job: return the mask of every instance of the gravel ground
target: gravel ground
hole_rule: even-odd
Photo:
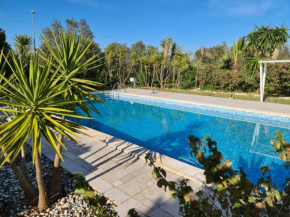
[[[61,175],[64,193],[65,196],[53,204],[51,208],[46,210],[45,212],[39,213],[35,207],[29,206],[21,187],[10,166],[6,165],[0,169],[0,217],[31,216],[35,217],[38,216],[47,216],[51,217],[58,216],[78,216],[76,217],[90,216],[89,211],[88,203],[79,196],[74,194],[73,181],[73,175],[66,171],[67,170],[62,170]],[[43,166],[43,170],[44,180],[48,189],[50,183],[53,166],[53,162],[44,156],[42,156],[41,161]],[[32,162],[27,162],[27,169],[29,173],[29,176],[36,189],[35,169]],[[31,155],[29,152],[27,155],[27,161],[31,161]],[[110,202],[107,206],[111,206]]]

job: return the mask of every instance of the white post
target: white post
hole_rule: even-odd
[[[260,63],[260,102],[263,102],[263,63]]]
[[[265,89],[265,81],[266,77],[267,63],[264,63],[263,77],[263,97],[264,99]]]

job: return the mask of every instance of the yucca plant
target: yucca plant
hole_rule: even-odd
[[[14,45],[16,48],[18,54],[23,58],[27,57],[28,53],[33,49],[31,49],[32,41],[32,37],[29,36],[24,34],[19,34],[21,35],[16,35],[14,39]]]
[[[77,118],[90,118],[88,117],[82,117],[74,114],[74,112],[64,108],[84,101],[80,99],[62,101],[62,95],[74,84],[67,84],[67,80],[72,78],[76,72],[66,75],[60,72],[60,67],[54,68],[51,59],[48,59],[43,66],[39,66],[39,57],[36,55],[31,56],[29,66],[29,76],[27,77],[23,64],[17,61],[17,58],[12,53],[12,60],[10,63],[5,56],[1,52],[0,60],[5,61],[9,66],[12,72],[11,78],[5,78],[3,69],[1,71],[0,78],[5,84],[0,86],[0,104],[6,105],[6,107],[0,107],[0,110],[11,113],[10,120],[0,125],[0,134],[4,134],[0,139],[0,148],[2,151],[0,157],[4,157],[1,166],[6,162],[12,162],[18,155],[28,138],[32,137],[32,159],[36,169],[36,176],[38,188],[38,207],[40,212],[50,206],[50,202],[45,187],[42,174],[42,168],[40,160],[42,143],[43,139],[47,140],[50,146],[56,153],[59,158],[62,159],[61,153],[57,145],[61,145],[64,148],[66,148],[62,141],[58,138],[57,134],[61,135],[77,143],[78,134],[86,135],[82,131],[83,127],[76,123],[60,118],[62,116],[67,116]],[[24,183],[26,187],[25,192],[29,195],[30,191],[34,192],[31,183],[19,174],[18,178],[24,179],[20,183]]]
[[[99,66],[98,63],[99,59],[98,55],[94,56],[86,61],[81,61],[93,43],[93,41],[76,35],[75,33],[66,33],[62,30],[56,38],[55,32],[52,32],[55,42],[55,48],[50,44],[43,35],[41,35],[43,43],[46,48],[49,52],[49,55],[40,50],[40,55],[43,60],[47,61],[52,57],[54,68],[58,68],[58,74],[64,76],[60,76],[59,82],[64,82],[64,90],[61,95],[61,101],[69,101],[76,100],[78,101],[77,105],[86,115],[90,117],[90,113],[93,112],[99,113],[91,101],[93,100],[102,102],[101,98],[94,95],[89,91],[96,91],[101,85],[100,83],[80,78],[74,76],[82,74]],[[62,196],[61,195],[60,162],[62,162],[58,154],[55,157],[53,175],[50,190],[50,195],[56,197]],[[70,106],[66,105],[66,107],[76,113],[75,105]],[[62,146],[60,142],[57,147],[60,154],[62,151]],[[63,136],[61,133],[58,140],[63,142]],[[62,115],[62,120],[65,120],[65,114]],[[81,99],[87,99],[84,101]]]
[[[262,26],[260,27],[256,26],[254,31],[245,37],[246,47],[247,52],[251,55],[246,56],[245,61],[246,59],[246,66],[247,70],[253,74],[257,71],[259,65],[257,61],[270,58],[275,60],[278,58],[280,47],[285,44],[290,37],[288,32],[288,28],[282,25],[280,28],[276,27],[274,28],[270,26]]]
[[[290,37],[288,31],[289,30],[286,26],[282,25],[279,29],[279,27],[263,26],[263,25],[260,27],[256,26],[255,30],[251,33],[246,36],[246,39],[248,43],[248,47],[253,50],[255,55],[259,55],[262,57],[266,57],[274,59],[277,59],[280,46],[285,44]]]

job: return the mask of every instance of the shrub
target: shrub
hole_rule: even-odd
[[[233,72],[229,70],[225,70],[217,69],[219,70],[211,71],[200,71],[198,79],[199,85],[201,89],[219,90],[232,91],[239,90],[244,91],[243,89],[246,85],[246,81],[245,76],[241,73],[233,73]]]
[[[152,175],[157,181],[157,186],[161,188],[168,189],[171,196],[179,200],[180,208],[180,215],[185,217],[198,216],[285,216],[289,216],[290,210],[290,178],[286,179],[282,189],[278,189],[276,184],[272,180],[269,166],[265,166],[261,168],[262,177],[256,183],[251,183],[242,169],[232,170],[232,162],[223,158],[222,153],[218,151],[217,143],[208,137],[204,139],[205,144],[199,139],[193,136],[189,136],[189,143],[192,150],[190,154],[195,157],[198,162],[203,166],[206,183],[211,186],[211,193],[205,195],[203,189],[195,193],[189,185],[186,178],[179,183],[173,182],[167,180],[165,170],[160,167],[155,166],[155,162],[150,153],[145,156],[149,162],[149,166],[153,167]],[[290,169],[290,144],[286,142],[283,136],[279,133],[275,133],[276,138],[271,141],[273,148],[285,164],[286,169]]]
[[[194,88],[196,84],[196,76],[197,72],[196,68],[192,67],[188,70],[186,70],[183,74],[180,86],[181,89],[187,89]]]
[[[234,91],[251,92],[259,90],[260,82],[260,75],[258,71],[251,76],[250,76],[245,72],[241,71],[237,73],[232,72],[234,71],[218,69],[216,70],[203,70],[199,72],[198,79],[198,84],[201,89],[214,90]],[[265,87],[265,93],[267,94],[290,95],[290,64],[268,64],[268,68],[267,73]]]
[[[267,94],[290,95],[290,64],[280,64],[270,65],[268,64],[267,76],[266,77],[265,90]]]

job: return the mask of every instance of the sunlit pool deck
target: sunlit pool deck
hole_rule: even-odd
[[[152,217],[156,216],[178,216],[178,201],[172,201],[169,194],[156,186],[156,182],[151,175],[152,170],[145,162],[145,154],[150,151],[145,148],[120,139],[93,129],[87,128],[86,133],[93,137],[91,138],[80,136],[80,141],[84,146],[77,145],[68,140],[64,143],[68,145],[68,151],[64,151],[65,161],[63,167],[71,172],[83,171],[83,174],[94,188],[100,192],[104,193],[118,204],[117,210],[121,216],[127,216],[127,211],[131,208],[135,208],[143,214],[148,215]],[[281,119],[284,125],[290,117],[290,106],[286,105],[238,100],[193,95],[167,92],[155,92],[154,94],[149,90],[133,89],[127,89],[120,92],[121,96],[140,97],[150,99],[170,101],[176,103],[184,103],[253,113],[254,114],[269,115]],[[204,184],[203,170],[194,166],[185,163],[156,152],[152,152],[158,165],[166,169],[168,173],[168,179],[174,181],[180,180],[183,177],[188,178],[192,187],[196,191],[204,187],[206,193],[211,192]],[[43,153],[51,159],[54,159],[54,152],[46,144]]]
[[[239,100],[235,99],[223,98],[207,96],[203,96],[191,94],[186,94],[169,92],[159,91],[154,91],[154,95],[151,90],[135,89],[128,88],[120,90],[120,94],[124,95],[149,98],[169,101],[185,103],[214,107],[240,111],[256,113],[261,114],[278,116],[290,118],[290,105],[263,102],[263,103],[255,101]]]

